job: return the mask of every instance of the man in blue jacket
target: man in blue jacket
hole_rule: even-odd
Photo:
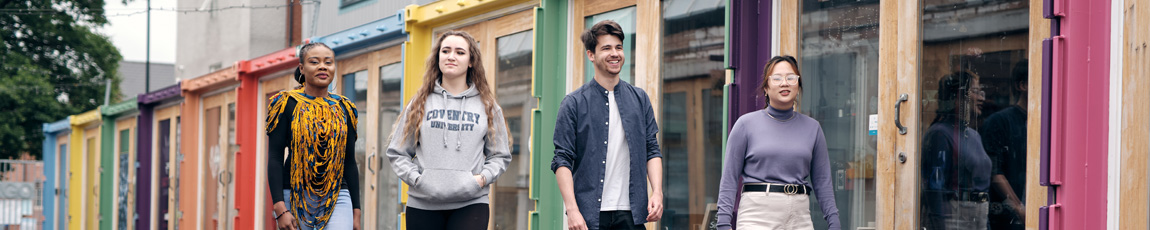
[[[594,79],[566,96],[562,102],[558,114],[554,137],[555,155],[550,168],[554,171],[565,206],[569,230],[595,229],[645,229],[643,223],[660,220],[663,211],[662,162],[657,137],[658,128],[648,95],[641,89],[621,80],[618,75],[625,61],[623,46],[624,34],[618,23],[608,20],[596,24],[581,35],[588,59],[595,65]],[[652,189],[648,198],[647,184],[648,179]]]

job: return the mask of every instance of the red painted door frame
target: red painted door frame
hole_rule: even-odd
[[[263,128],[258,125],[260,103],[263,99],[260,94],[259,83],[260,78],[269,74],[295,67],[298,62],[296,57],[294,48],[288,48],[250,60],[240,61],[237,65],[239,69],[239,78],[241,83],[237,91],[237,121],[245,121],[237,125],[237,143],[240,143],[240,150],[237,154],[236,207],[239,213],[235,218],[236,229],[255,229],[256,215],[255,208],[262,207],[271,211],[270,194],[266,187],[262,187],[257,184],[257,170],[261,164],[266,164],[265,159],[258,159],[258,135],[263,135]],[[265,228],[274,229],[275,223],[273,218],[269,215],[265,217]],[[261,205],[256,203],[257,194],[264,196],[267,204]]]

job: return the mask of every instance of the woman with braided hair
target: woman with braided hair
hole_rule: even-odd
[[[491,185],[505,170],[511,158],[507,128],[502,112],[484,74],[483,64],[476,40],[466,32],[448,31],[438,37],[429,56],[423,79],[423,84],[403,111],[400,120],[396,122],[386,153],[397,175],[404,183],[411,185],[405,211],[405,222],[408,229],[432,230],[447,229],[456,230],[487,229],[490,213],[488,192]]]
[[[268,183],[271,193],[277,229],[333,229],[337,230],[360,229],[360,210],[358,169],[354,157],[355,149],[357,114],[356,106],[348,98],[326,91],[336,75],[334,54],[332,50],[322,43],[309,43],[298,48],[299,66],[295,71],[294,79],[302,85],[295,89],[278,93],[270,98],[266,130],[268,134]],[[288,156],[285,161],[284,148],[288,148]]]

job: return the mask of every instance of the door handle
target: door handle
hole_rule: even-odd
[[[373,168],[374,164],[371,164],[375,162],[373,161],[377,154],[374,150],[371,154],[369,154],[365,161],[366,166],[369,170],[372,175],[376,174],[376,170],[377,169]]]
[[[907,132],[907,127],[903,126],[900,120],[901,108],[901,104],[906,101],[908,100],[908,94],[904,93],[902,95],[901,93],[895,106],[895,124],[897,128],[900,135],[905,135]]]
[[[230,184],[231,180],[232,173],[228,170],[224,170],[218,174],[218,182],[222,185],[226,186],[226,185]]]

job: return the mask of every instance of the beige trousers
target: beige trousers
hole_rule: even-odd
[[[814,230],[809,209],[809,199],[807,194],[794,194],[759,192],[743,192],[739,204],[736,229],[743,230],[757,230],[761,229],[774,230]]]

